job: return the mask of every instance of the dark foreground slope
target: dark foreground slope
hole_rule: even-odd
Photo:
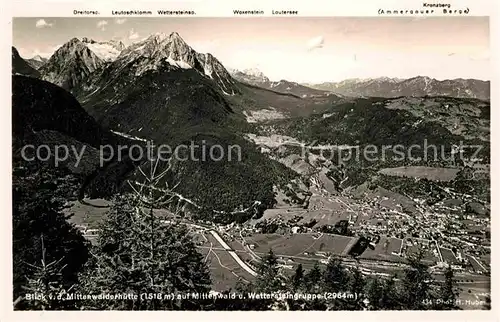
[[[115,158],[111,158],[106,154],[100,152],[101,147],[107,145],[115,146],[128,144],[129,140],[115,135],[104,129],[84,110],[72,95],[63,89],[51,83],[37,79],[21,76],[12,76],[12,137],[13,163],[34,172],[44,171],[49,172],[56,177],[71,176],[76,182],[72,188],[73,192],[78,193],[82,196],[83,191],[79,191],[81,186],[99,173],[107,171],[107,167],[112,166],[120,168],[123,174],[133,171],[133,164],[126,158],[118,162]],[[109,180],[106,185],[107,191],[113,191],[109,185],[117,185],[124,177],[115,177],[117,181]],[[17,172],[21,175],[29,176],[31,173]],[[102,162],[101,156],[105,158],[106,162]]]
[[[102,129],[92,117],[83,109],[75,98],[69,93],[63,89],[51,83],[33,78],[21,76],[13,76],[12,81],[12,106],[13,136],[15,141],[25,142],[30,137],[37,134],[41,131],[55,131],[73,138],[81,142],[97,147],[105,142],[108,133]]]
[[[40,73],[26,62],[20,55],[16,48],[12,46],[12,74],[22,75],[34,77],[40,77]]]

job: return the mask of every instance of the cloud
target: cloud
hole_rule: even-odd
[[[105,26],[108,25],[108,21],[104,20],[102,20],[97,23],[97,28],[99,28],[103,31],[105,30]]]
[[[44,20],[46,19],[41,19],[37,20],[35,25],[37,29],[38,28],[42,28],[51,27],[55,24],[53,23],[49,23]]]
[[[139,33],[134,31],[134,29],[131,29],[129,32],[129,34],[128,39],[130,40],[134,40],[139,38]]]
[[[309,40],[308,44],[307,44],[309,52],[315,49],[322,48],[324,45],[324,37],[322,36],[318,36]]]
[[[125,23],[127,19],[125,18],[116,18],[115,21],[116,24],[120,24],[120,25]]]

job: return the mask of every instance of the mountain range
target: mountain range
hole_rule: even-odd
[[[486,100],[490,100],[490,82],[481,80],[471,79],[465,79],[439,80],[424,76],[419,76],[406,79],[389,78],[385,77],[364,80],[356,79],[350,79],[335,83],[308,84],[306,85],[317,89],[329,91],[346,96],[385,97],[416,96],[444,96],[470,98],[476,98]]]
[[[247,69],[242,71],[231,69],[233,77],[242,82],[261,87],[303,96],[321,95],[328,92],[343,96],[354,97],[385,97],[389,98],[405,96],[447,96],[452,97],[475,98],[486,100],[490,100],[490,82],[473,79],[462,79],[444,80],[440,81],[426,76],[419,76],[407,79],[390,78],[386,77],[367,79],[348,79],[340,82],[310,83],[300,84],[283,80],[277,81],[271,81],[260,71],[256,69]]]
[[[59,48],[40,69],[41,78],[49,82],[38,83],[41,92],[47,91],[47,84],[60,86],[59,95],[72,97],[82,106],[87,116],[106,131],[128,138],[152,141],[156,144],[174,147],[180,144],[189,144],[227,147],[236,144],[242,150],[238,158],[232,160],[198,162],[194,160],[183,162],[174,159],[173,174],[166,180],[183,181],[177,192],[197,205],[199,212],[209,216],[216,214],[219,221],[229,220],[223,215],[238,209],[249,209],[247,216],[259,211],[252,206],[271,207],[273,200],[273,185],[295,175],[289,169],[259,153],[254,145],[242,136],[250,127],[238,105],[230,103],[229,98],[239,95],[247,87],[233,79],[221,63],[213,55],[196,53],[177,33],[165,34],[159,33],[126,48],[112,61],[104,61],[90,49],[87,41],[74,38]],[[85,194],[96,197],[108,196],[127,187],[126,180],[141,180],[141,172],[119,163],[92,173],[91,178],[85,181]],[[52,100],[36,96],[38,104],[46,104],[48,112],[56,110],[48,105]],[[31,127],[28,122],[20,122],[28,128],[12,134],[18,138],[18,133],[31,132]],[[84,119],[74,112],[74,119],[64,121],[65,125]],[[150,162],[140,161],[135,166],[147,167]],[[71,118],[72,111],[58,112]],[[15,100],[13,108],[21,109]],[[50,118],[54,123],[59,118],[55,116]],[[23,92],[25,86],[14,89]],[[58,125],[48,124],[50,129]],[[92,131],[84,135],[93,136]],[[159,164],[160,169],[167,164]],[[34,83],[41,81],[30,79]]]
[[[268,89],[278,92],[284,93],[288,93],[296,95],[302,97],[307,97],[321,95],[325,95],[328,91],[316,89],[299,84],[298,83],[285,80],[275,81],[270,81],[268,77],[263,74],[260,70],[254,68],[252,69],[246,69],[242,71],[235,69],[230,69],[230,73],[234,78],[243,83]]]
[[[103,61],[112,61],[117,58],[120,53],[125,49],[125,45],[121,41],[113,40],[108,41],[100,42],[85,37],[80,40],[87,46],[87,47]]]
[[[287,135],[329,143],[345,139],[354,144],[362,138],[367,144],[375,134],[380,140],[403,136],[408,143],[419,139],[422,133],[431,133],[436,140],[442,138],[454,140],[464,135],[473,136],[474,130],[487,126],[489,105],[481,108],[474,126],[455,129],[456,123],[445,120],[444,114],[450,115],[449,105],[456,115],[455,119],[461,122],[469,105],[477,105],[477,101],[442,101],[423,98],[417,103],[410,100],[366,100],[335,92],[328,88],[319,89],[284,80],[273,82],[257,70],[236,71],[227,69],[214,55],[198,53],[183,40],[178,33],[157,33],[126,48],[121,42],[97,42],[87,38],[72,38],[35,70],[13,47],[13,73],[31,77],[14,76],[14,141],[36,140],[39,144],[46,140],[53,142],[91,142],[94,147],[104,142],[115,144],[121,140],[126,143],[152,141],[157,145],[204,144],[209,148],[216,145],[224,147],[238,145],[242,150],[238,161],[174,161],[172,175],[164,180],[181,183],[177,192],[197,205],[197,213],[219,221],[232,221],[236,210],[248,209],[238,220],[245,220],[262,210],[273,206],[276,187],[285,186],[299,175],[283,164],[261,153],[255,144],[246,139],[246,133],[263,131],[261,126],[282,129]],[[126,180],[139,181],[141,171],[137,169],[149,163],[141,159],[136,162],[115,162],[101,169],[89,166],[81,193],[95,197],[108,197],[127,188]],[[407,96],[429,95],[426,91],[446,96],[445,89],[438,90],[429,78],[417,78],[410,81],[382,80],[370,83],[375,89],[372,96],[380,96],[385,84],[393,84],[392,94],[399,92]],[[401,129],[401,121],[410,116],[415,124],[425,123],[414,129],[409,125]],[[428,122],[427,109],[438,107],[442,113]],[[358,119],[363,119],[363,127],[351,132]],[[36,101],[36,111],[28,109],[30,100]],[[410,109],[415,103],[422,107],[419,111]],[[352,86],[359,83],[347,82],[342,86]],[[77,133],[67,127],[73,123]],[[364,111],[371,106],[374,110],[369,113]],[[43,61],[35,57],[31,63]],[[415,92],[407,92],[412,85]],[[45,109],[47,116],[40,116]]]
[[[228,95],[232,95],[238,92],[238,88],[234,85],[234,81],[271,90],[276,92],[292,94],[301,97],[309,97],[320,96],[330,93],[340,96],[355,97],[385,97],[389,98],[405,96],[447,96],[454,97],[475,98],[486,100],[490,100],[490,81],[467,79],[438,80],[425,76],[419,76],[407,79],[403,79],[384,77],[365,79],[347,79],[339,82],[307,83],[301,84],[287,80],[271,81],[266,75],[256,68],[240,70],[230,68],[226,69],[213,55],[198,53],[188,46],[176,32],[171,34],[157,33],[144,40],[127,47],[120,41],[115,40],[105,41],[97,41],[85,37],[81,39],[74,38],[62,46],[48,59],[38,55],[24,61],[35,70],[41,69],[41,74],[44,79],[70,90],[94,71],[107,64],[131,55],[132,59],[137,56],[148,55],[157,62],[169,53],[167,58],[171,65],[181,68],[192,68],[210,78],[215,78],[221,90]],[[154,67],[154,63],[143,67],[143,71]],[[61,57],[65,57],[65,63],[60,62]],[[24,74],[29,73],[24,66]],[[36,72],[31,71],[33,76]]]

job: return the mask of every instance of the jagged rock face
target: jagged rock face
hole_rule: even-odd
[[[252,85],[259,86],[264,85],[270,83],[270,82],[269,78],[264,75],[260,70],[254,68],[252,69],[246,69],[242,71],[236,70],[235,69],[231,70],[231,73],[233,77],[239,81]]]
[[[238,92],[236,85],[231,76],[221,63],[216,58],[210,54],[204,54],[198,53],[189,46],[178,34],[174,32],[169,35],[162,33],[157,33],[142,41],[131,45],[121,52],[116,61],[122,65],[127,64],[141,60],[142,62],[135,67],[136,76],[140,76],[147,71],[153,69],[157,69],[165,59],[172,66],[184,69],[193,69],[203,75],[213,80],[225,94],[232,95]]]
[[[26,62],[20,55],[16,48],[12,46],[12,74],[22,75],[39,78],[40,77],[40,73]]]
[[[209,76],[213,80],[218,84],[220,89],[227,95],[233,95],[239,92],[232,77],[222,64],[211,54],[207,53],[208,54],[198,54],[198,59],[201,61],[205,75]]]
[[[89,76],[93,72],[104,64],[104,61],[101,59],[81,41],[78,38],[74,38],[61,47],[54,53],[46,64],[39,69],[43,79],[60,86],[67,90],[71,90],[78,84]]]

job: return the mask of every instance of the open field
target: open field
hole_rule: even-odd
[[[245,272],[241,268],[234,260],[227,251],[219,249],[214,249],[209,252],[209,249],[203,248],[198,248],[199,252],[206,258],[212,281],[212,288],[217,291],[222,291],[230,288],[234,288],[240,279],[244,282],[246,276],[243,276]]]
[[[392,254],[392,252],[399,253],[402,245],[402,240],[398,238],[386,237],[381,237],[380,241],[375,245],[375,249],[367,248],[359,258],[366,259],[377,259],[389,261],[400,262],[405,260],[402,257]]]
[[[285,236],[276,234],[256,234],[251,237],[247,238],[247,243],[256,245],[254,251],[257,253],[267,253],[271,248],[277,256],[303,256],[307,253],[308,254],[321,252],[341,255],[353,237],[349,237],[337,235],[325,234],[318,235],[308,234],[297,234]],[[318,238],[314,236],[320,236]]]
[[[444,261],[451,264],[455,264],[459,262],[458,260],[453,253],[451,249],[440,247],[440,251]]]
[[[103,199],[83,199],[85,200],[72,202],[69,208],[64,209],[64,214],[72,214],[74,215],[68,220],[78,226],[84,226],[90,228],[96,228],[96,226],[101,220],[105,214],[109,209],[111,202]]]
[[[440,262],[440,259],[438,255],[433,252],[429,249],[424,249],[423,252],[423,256],[422,261],[427,264],[430,265],[436,264],[436,263]],[[406,255],[409,256],[416,254],[421,251],[422,251],[422,248],[418,245],[411,245],[413,246],[408,246],[406,249]]]
[[[407,167],[403,167],[389,168],[381,169],[378,173],[391,176],[401,176],[415,178],[423,178],[436,181],[450,181],[454,179],[460,170],[457,168],[443,168],[420,166],[411,166]]]

